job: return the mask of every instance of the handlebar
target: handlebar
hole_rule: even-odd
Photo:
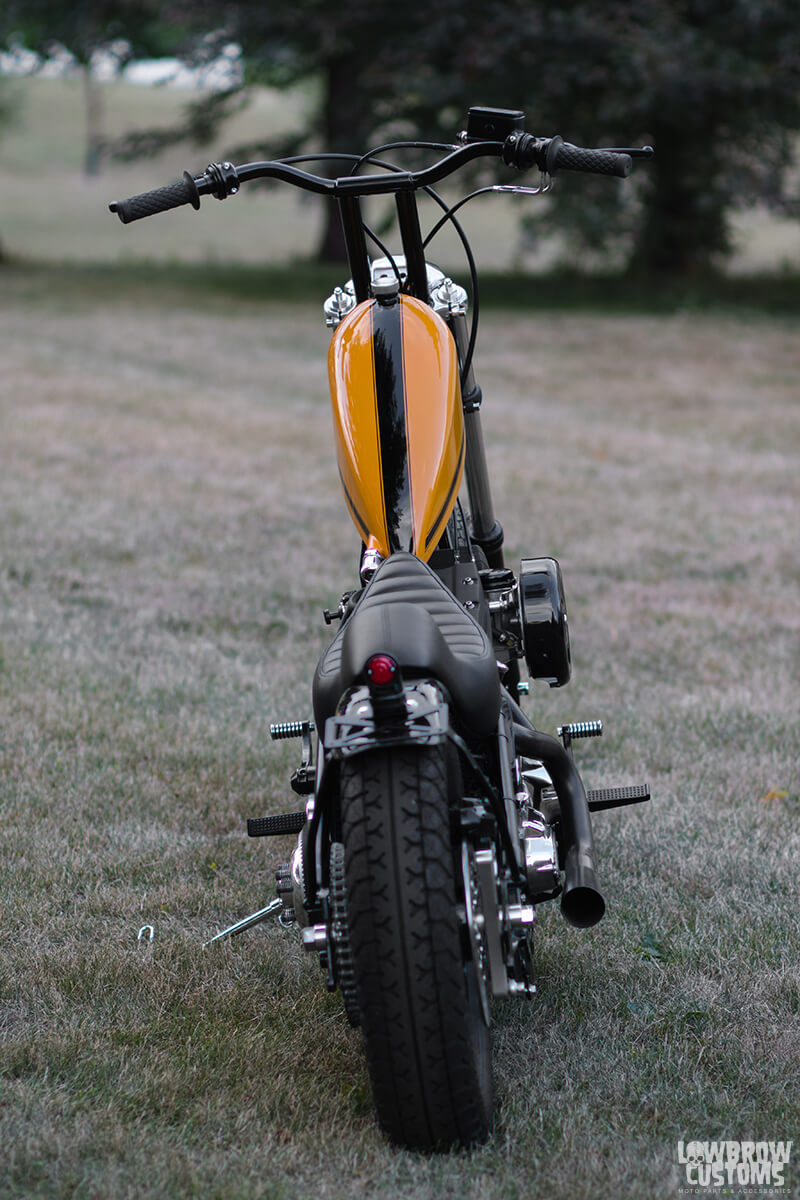
[[[136,195],[125,200],[112,202],[109,206],[110,212],[116,212],[124,224],[190,203],[197,211],[200,207],[200,193],[195,179],[185,170],[182,180],[169,185]]]
[[[629,175],[632,165],[631,153],[623,151],[582,148],[566,142],[559,136],[547,139],[536,138],[532,134],[510,134],[504,145],[504,162],[522,169],[535,165],[551,176],[560,169],[625,178]]]
[[[109,208],[124,224],[187,204],[198,210],[201,196],[210,194],[219,199],[235,194],[243,183],[256,178],[277,179],[316,193],[336,197],[357,196],[362,197],[418,190],[431,186],[457,171],[468,162],[480,157],[501,157],[507,165],[523,170],[536,166],[544,173],[552,176],[559,169],[585,172],[625,178],[629,174],[632,163],[630,152],[581,148],[563,141],[562,137],[542,138],[515,130],[502,141],[472,141],[455,149],[438,162],[423,170],[346,176],[333,179],[315,175],[280,160],[248,163],[237,167],[228,162],[210,164],[205,172],[195,177],[185,172],[181,181],[110,204]]]

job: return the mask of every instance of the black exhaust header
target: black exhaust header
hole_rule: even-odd
[[[555,738],[515,722],[514,732],[518,750],[526,756],[542,762],[551,777],[559,801],[561,829],[565,854],[564,862],[565,884],[561,901],[561,913],[569,923],[580,928],[589,928],[601,920],[605,911],[605,903],[597,883],[595,857],[590,815],[585,789],[571,756]]]

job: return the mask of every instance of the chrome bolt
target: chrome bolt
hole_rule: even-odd
[[[303,930],[303,946],[306,951],[324,951],[327,947],[327,928],[325,924],[314,925]]]

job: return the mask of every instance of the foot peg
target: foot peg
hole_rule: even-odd
[[[603,736],[603,724],[601,720],[595,720],[586,722],[573,722],[558,727],[557,732],[561,738],[565,749],[569,750],[572,741],[578,739]]]
[[[649,784],[594,789],[587,789],[586,796],[588,809],[593,812],[649,801],[651,796]],[[602,736],[603,724],[601,720],[569,723],[558,727],[557,732],[561,738],[565,749],[571,754],[572,740]],[[547,788],[543,793],[543,799],[552,802],[555,798],[555,793]]]
[[[600,811],[649,801],[651,797],[649,784],[644,784],[586,790],[587,805],[590,812]],[[554,789],[547,788],[542,791],[540,800],[542,813],[550,823],[558,822],[560,816],[557,795]]]
[[[279,740],[297,737],[301,738],[303,743],[301,765],[293,774],[290,781],[292,789],[299,795],[308,795],[313,794],[315,785],[315,772],[314,768],[311,735],[315,727],[313,721],[295,721],[270,725],[270,735],[273,740]]]
[[[643,802],[650,801],[650,789],[649,784],[640,785],[624,786],[611,788],[591,789],[587,791],[587,801],[590,811],[598,811]]]
[[[300,832],[306,820],[306,811],[271,815],[266,817],[247,819],[247,832],[249,837],[274,836],[295,834]]]
[[[274,740],[278,740],[287,739],[295,737],[304,737],[315,728],[313,722],[303,721],[292,721],[294,722],[272,723],[270,726],[270,737]]]

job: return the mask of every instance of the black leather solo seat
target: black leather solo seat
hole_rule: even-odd
[[[423,561],[403,551],[392,555],[379,566],[357,606],[319,660],[313,683],[313,704],[317,729],[322,733],[326,719],[333,715],[342,693],[356,681],[371,654],[388,653],[398,662],[404,678],[433,677],[443,684],[459,717],[473,734],[486,737],[496,729],[500,706],[500,683],[492,644],[484,631]]]

